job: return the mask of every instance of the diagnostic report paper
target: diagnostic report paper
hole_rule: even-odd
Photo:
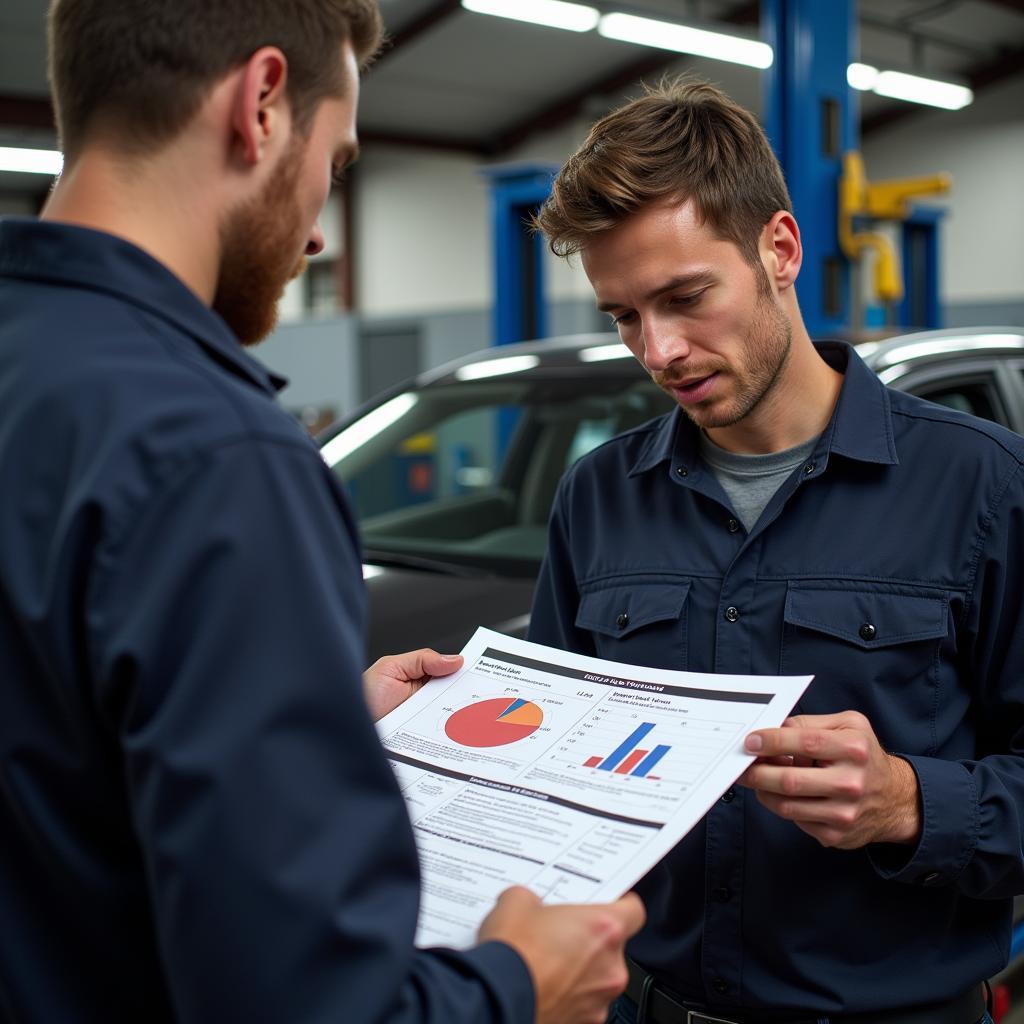
[[[745,736],[753,729],[779,726],[812,678],[714,675],[650,669],[566,653],[480,628],[464,649],[465,665],[455,676],[433,680],[377,725],[402,790],[414,828],[422,871],[422,901],[416,941],[421,946],[468,947],[501,891],[513,884],[525,885],[550,903],[611,901],[626,892],[691,829],[754,759],[742,749]]]

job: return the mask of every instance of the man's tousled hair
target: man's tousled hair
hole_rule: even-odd
[[[547,236],[552,252],[564,258],[582,250],[591,238],[614,227],[640,208],[655,202],[692,199],[700,216],[718,235],[735,243],[746,261],[759,264],[758,244],[762,228],[778,210],[791,210],[791,202],[779,164],[756,118],[713,86],[681,77],[669,77],[595,123],[584,143],[557,175],[552,192],[534,220],[535,227]]]
[[[115,139],[120,147],[141,152],[160,146],[176,135],[197,112],[212,85],[266,44],[280,47],[288,61],[287,93],[297,128],[307,129],[320,99],[342,93],[340,46],[349,40],[361,68],[371,60],[382,42],[383,28],[376,0],[54,0],[49,11],[49,73],[61,146],[67,159],[73,159],[94,132]]]

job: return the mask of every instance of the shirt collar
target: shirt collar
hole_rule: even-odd
[[[887,390],[873,371],[869,369],[851,345],[841,342],[815,342],[815,347],[823,359],[844,375],[840,396],[828,426],[822,436],[825,454],[838,454],[858,461],[888,465],[899,464],[893,436],[892,415]],[[683,467],[695,465],[698,459],[699,430],[680,409],[675,409],[646,440],[629,474],[633,476],[645,472],[666,461],[676,460]]]
[[[69,224],[25,218],[4,218],[0,220],[0,275],[81,287],[112,294],[171,323],[194,339],[210,357],[268,392],[280,391],[288,382],[247,354],[222,318],[202,302],[180,279],[152,256],[126,240],[104,232]]]

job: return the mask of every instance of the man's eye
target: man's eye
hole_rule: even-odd
[[[612,325],[616,327],[631,322],[631,321],[635,314],[632,312],[628,312],[612,317]]]
[[[703,295],[705,290],[681,296],[673,296],[670,300],[672,304],[677,305],[690,306],[696,303]]]
[[[332,169],[331,180],[332,184],[336,186],[341,186],[345,180],[345,168],[336,169]]]

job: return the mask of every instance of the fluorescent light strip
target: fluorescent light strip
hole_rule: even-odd
[[[950,110],[962,109],[973,101],[973,93],[968,87],[895,71],[881,71],[872,89],[878,95]]]
[[[871,90],[877,80],[879,73],[878,68],[857,62],[849,64],[847,71],[847,79],[849,87],[862,91]]]
[[[334,466],[366,442],[405,416],[418,402],[418,395],[411,393],[405,393],[392,399],[363,416],[326,443],[321,449],[320,454],[328,466]]]
[[[596,362],[631,357],[631,352],[621,343],[616,344],[612,344],[583,349],[578,352],[579,360],[583,362]]]
[[[544,26],[585,33],[597,26],[600,16],[598,10],[590,6],[558,0],[461,0],[462,7],[470,12],[492,15]]]
[[[768,44],[740,37],[622,13],[612,13],[602,17],[598,26],[599,33],[605,37],[652,47],[676,51],[763,69],[770,67],[773,62],[773,50]]]
[[[456,378],[463,381],[487,378],[525,371],[539,365],[540,359],[537,355],[523,355],[506,357],[472,363],[455,369]]]
[[[873,66],[858,63],[848,65],[847,80],[850,87],[863,91],[872,91],[881,96],[952,110],[962,109],[973,101],[973,91],[965,86],[895,71],[881,71]]]
[[[63,166],[63,159],[62,154],[56,151],[18,148],[0,147],[0,172],[29,173],[36,173],[55,176],[60,174]]]

